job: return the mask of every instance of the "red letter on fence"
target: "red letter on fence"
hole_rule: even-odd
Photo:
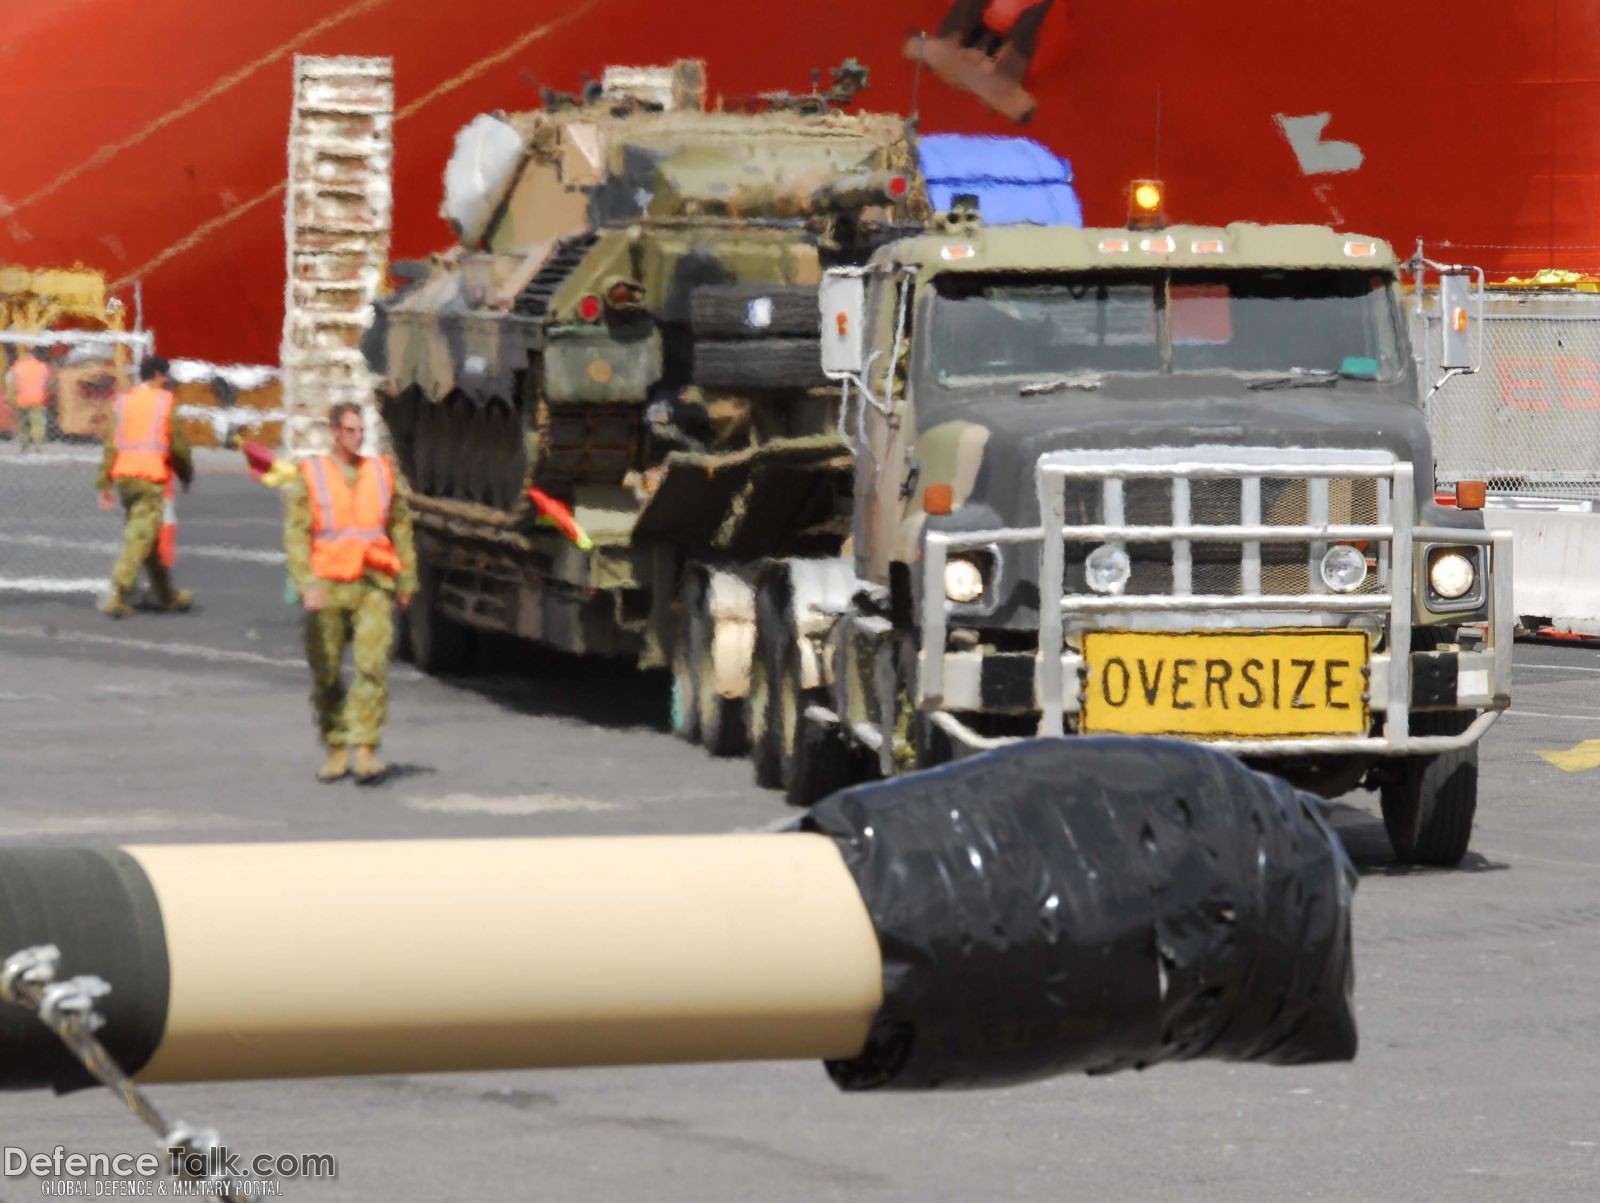
[[[1563,407],[1570,410],[1600,411],[1600,366],[1590,357],[1564,356],[1555,359],[1556,377],[1560,401]]]
[[[1544,365],[1537,359],[1518,357],[1500,357],[1496,362],[1503,403],[1526,412],[1541,412],[1550,410],[1549,392]]]

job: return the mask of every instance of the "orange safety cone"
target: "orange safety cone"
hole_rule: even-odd
[[[175,565],[176,555],[177,520],[175,507],[176,479],[170,477],[165,486],[163,510],[163,520],[158,539],[158,554],[163,565],[169,569]]]

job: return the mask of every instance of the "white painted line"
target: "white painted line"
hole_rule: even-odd
[[[787,830],[798,821],[799,815],[790,815],[759,826],[744,826],[733,828],[729,834],[756,834],[779,833]]]
[[[423,812],[451,814],[478,814],[498,816],[519,816],[563,812],[593,813],[625,809],[624,804],[608,802],[593,799],[552,795],[532,795],[489,797],[467,794],[451,794],[440,798],[410,797],[405,800],[410,809]]]
[[[48,452],[23,455],[19,453],[11,455],[0,455],[0,465],[25,466],[43,466],[62,463],[91,464],[99,463],[104,455],[102,450],[77,452]]]
[[[1511,709],[1503,712],[1503,717],[1518,718],[1525,717],[1547,719],[1558,719],[1574,721],[1600,722],[1600,715],[1558,714],[1518,709]]]
[[[107,590],[107,581],[101,578],[0,577],[0,592],[15,592],[45,594],[58,594],[81,593],[99,594]]]
[[[180,515],[178,555],[180,562],[187,557],[275,565],[286,564],[286,555],[281,551],[199,545],[186,545],[181,541],[182,521]],[[115,541],[64,539],[51,536],[0,533],[0,544],[38,547],[69,551],[80,551],[115,556],[122,550],[122,543]]]
[[[35,815],[13,811],[0,811],[0,833],[10,836],[90,835],[108,832],[133,831],[143,832],[172,830],[241,828],[262,825],[260,820],[215,813],[190,813],[146,809],[134,812],[93,815]]]
[[[1600,870],[1600,864],[1547,858],[1532,855],[1524,853],[1474,846],[1474,851],[1481,855],[1512,863],[1524,861],[1560,867],[1574,868],[1589,871]]]
[[[60,643],[94,645],[157,653],[171,657],[193,659],[217,663],[234,663],[306,671],[306,662],[299,658],[272,657],[263,654],[184,643],[171,643],[69,630],[59,630],[53,633],[35,628],[0,626],[0,638],[8,637]],[[416,681],[425,675],[409,665],[391,663],[388,675],[389,681]]]
[[[1600,667],[1591,667],[1574,665],[1570,666],[1563,666],[1543,664],[1514,664],[1513,674],[1528,671],[1564,672],[1577,672],[1600,673]]]
[[[0,636],[63,643],[115,647],[220,663],[236,663],[278,668],[290,668],[306,671],[306,662],[302,660],[267,656],[262,654],[183,643],[165,643],[149,640],[96,634],[89,632],[64,630],[51,633],[36,629],[0,626]]]

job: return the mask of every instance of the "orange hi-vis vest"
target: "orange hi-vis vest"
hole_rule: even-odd
[[[118,398],[114,412],[116,453],[110,472],[112,479],[137,478],[164,485],[173,474],[167,457],[171,449],[171,422],[174,399],[172,393],[149,384],[141,384]]]
[[[402,565],[387,531],[394,488],[391,467],[380,457],[362,459],[354,489],[348,484],[336,460],[328,455],[309,456],[299,467],[311,502],[311,571],[316,578],[344,582],[360,580],[368,569],[397,576]]]
[[[46,404],[50,369],[48,364],[36,358],[21,358],[13,365],[12,370],[15,387],[15,403],[18,408],[33,408]]]

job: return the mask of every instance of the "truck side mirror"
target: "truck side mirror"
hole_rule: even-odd
[[[1478,327],[1482,320],[1482,292],[1474,293],[1472,273],[1464,271],[1441,272],[1439,291],[1442,337],[1441,341],[1439,367],[1447,371],[1475,371],[1478,366]]]
[[[863,368],[864,284],[863,276],[855,271],[831,269],[825,275],[819,289],[819,307],[821,319],[820,339],[822,366],[825,375],[835,380],[859,374]]]

